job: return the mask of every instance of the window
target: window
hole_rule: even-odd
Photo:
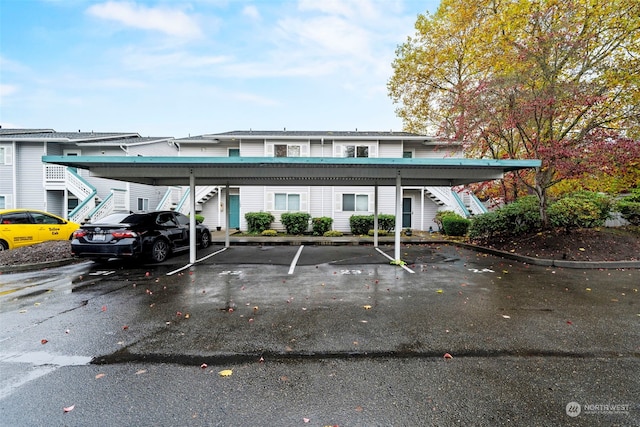
[[[369,157],[369,147],[364,145],[344,145],[344,157]]]
[[[228,157],[240,157],[240,149],[236,148],[229,148],[228,153]]]
[[[301,145],[281,144],[274,144],[274,157],[300,157],[301,153]]]
[[[411,151],[403,151],[403,158],[413,158],[413,152]]]
[[[149,210],[149,199],[147,198],[138,198],[137,201],[137,210],[143,212],[145,212]]]
[[[342,194],[342,211],[367,212],[368,210],[368,195],[364,194]]]
[[[277,211],[300,211],[300,195],[298,194],[276,193],[274,199],[274,209]]]
[[[6,209],[6,201],[5,196],[0,195],[0,209]]]
[[[60,224],[63,222],[62,221],[52,216],[41,213],[35,212],[31,212],[31,217],[32,215],[33,221],[37,224]]]
[[[1,146],[0,147],[0,165],[6,164],[5,163],[5,148]]]

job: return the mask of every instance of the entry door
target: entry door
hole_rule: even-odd
[[[229,228],[239,228],[240,224],[240,204],[239,195],[229,195]]]
[[[412,198],[408,197],[404,197],[402,203],[402,228],[411,228],[412,204]]]

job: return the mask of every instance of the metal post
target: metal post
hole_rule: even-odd
[[[378,220],[378,185],[376,182],[374,189],[374,246],[376,249],[379,245],[378,240],[378,227],[379,229]]]
[[[395,227],[395,250],[394,254],[396,263],[401,261],[400,252],[400,242],[402,218],[402,198],[401,175],[398,170],[396,180],[396,204]]]
[[[226,219],[225,220],[225,230],[226,228],[225,235],[225,246],[226,248],[230,247],[230,220],[229,197],[229,184],[227,181],[225,188],[225,215]]]
[[[191,264],[195,263],[196,259],[196,221],[195,198],[195,177],[192,169],[191,168],[189,179],[190,192],[189,196],[190,214],[190,234],[189,238],[190,240],[189,259]]]

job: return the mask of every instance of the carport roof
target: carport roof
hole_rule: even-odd
[[[93,156],[42,156],[43,162],[90,170],[92,176],[151,185],[189,185],[191,172],[195,178],[197,185],[295,185],[316,186],[321,185],[340,186],[344,185],[381,186],[395,186],[399,175],[403,186],[452,186],[502,178],[505,172],[541,166],[540,160],[507,160],[452,158],[441,159],[425,158],[339,158],[317,157],[278,158],[272,157],[165,157]]]

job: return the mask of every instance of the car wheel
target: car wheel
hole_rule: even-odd
[[[0,240],[0,251],[9,250],[8,243],[3,240]]]
[[[169,246],[166,240],[162,239],[158,239],[154,241],[151,250],[150,257],[152,261],[157,263],[162,262],[168,257],[169,253]]]
[[[207,248],[210,244],[211,240],[210,233],[206,230],[201,233],[200,242],[200,247],[203,248]]]

